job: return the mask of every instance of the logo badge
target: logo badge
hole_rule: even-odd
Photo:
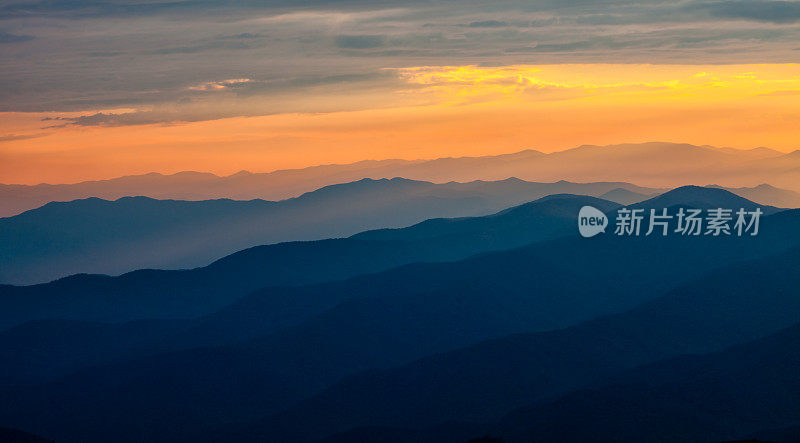
[[[608,223],[608,218],[603,212],[591,206],[584,206],[579,210],[578,221],[578,226],[581,236],[587,238],[592,237],[600,233],[604,233]]]

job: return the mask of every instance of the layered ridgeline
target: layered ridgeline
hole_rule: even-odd
[[[0,329],[36,319],[56,318],[101,321],[120,321],[151,318],[188,318],[210,313],[257,289],[268,286],[293,286],[341,279],[388,269],[408,263],[457,260],[483,251],[512,248],[544,239],[575,234],[575,217],[581,207],[588,204],[603,210],[613,210],[618,204],[591,197],[557,194],[485,217],[431,220],[402,229],[369,231],[347,238],[302,242],[291,242],[250,248],[228,256],[202,268],[176,271],[141,270],[114,277],[95,275],[76,275],[44,284],[25,286],[0,285]]]
[[[63,441],[102,441],[112,434],[117,441],[186,441],[208,436],[215,440],[306,441],[364,426],[425,427],[449,420],[480,424],[500,419],[502,414],[545,397],[581,387],[635,366],[686,352],[708,352],[769,333],[797,319],[796,277],[796,251],[782,252],[800,243],[798,211],[774,212],[762,218],[760,235],[753,237],[576,237],[574,210],[561,206],[587,197],[553,197],[530,205],[552,204],[556,213],[572,213],[569,236],[556,231],[525,247],[483,254],[456,262],[416,264],[335,282],[260,290],[198,320],[139,322],[117,325],[51,321],[26,324],[2,334],[2,348],[13,351],[3,360],[21,362],[3,375],[10,382],[0,396],[0,422]],[[678,189],[645,206],[691,206],[688,202],[716,208],[731,203],[750,208],[756,206],[724,191],[688,187]],[[564,335],[537,351],[536,345],[556,332],[501,338],[507,335],[568,328],[601,315],[626,311],[651,313],[600,319],[613,325]],[[434,244],[461,231],[455,221],[431,221],[404,231],[422,244]],[[110,345],[101,343],[87,351],[78,337],[92,334],[114,338],[125,352],[102,354]],[[507,231],[493,228],[490,218],[464,221],[477,226],[474,239]],[[377,242],[393,242],[402,231],[377,231],[363,236],[381,236]],[[533,337],[531,347],[522,346],[512,337]],[[431,233],[437,225],[448,227],[443,239]],[[472,348],[486,349],[487,344],[473,345],[489,338],[488,352],[472,354]],[[735,266],[730,263],[767,256],[751,264]],[[663,300],[677,299],[673,315]],[[771,297],[747,290],[757,285]],[[494,216],[500,223],[514,209]],[[654,302],[644,312],[634,306]],[[514,235],[526,231],[524,221]],[[446,352],[415,363],[415,359]],[[769,308],[753,309],[762,301]],[[722,291],[714,290],[727,279]],[[493,348],[495,342],[509,346]]]
[[[591,390],[582,390],[536,406],[523,409],[510,415],[498,427],[508,442],[545,441],[582,442],[590,440],[617,441],[728,441],[756,437],[777,442],[796,442],[800,436],[798,416],[800,403],[800,323],[770,336],[708,355],[683,357],[654,364],[617,375]],[[596,405],[614,405],[608,409],[601,409]],[[576,426],[576,417],[580,417],[580,426]]]
[[[800,150],[787,154],[765,148],[741,150],[671,143],[645,143],[602,146],[585,146],[547,154],[532,150],[497,156],[450,158],[410,161],[404,160],[365,161],[346,165],[329,165],[264,173],[243,172],[222,177],[207,173],[183,172],[172,175],[150,174],[74,184],[6,185],[0,185],[0,216],[12,216],[54,201],[68,201],[90,197],[114,200],[127,196],[147,196],[159,199],[200,200],[227,198],[242,200],[258,199],[279,200],[294,197],[324,186],[367,178],[384,178],[401,177],[438,182],[485,180],[500,180],[512,177],[535,181],[570,180],[580,182],[605,181],[625,181],[652,187],[674,187],[686,184],[736,186],[741,195],[759,203],[783,207],[800,207]],[[763,182],[796,192],[774,191]]]
[[[438,184],[396,178],[389,180],[366,180],[329,186],[292,199],[278,202],[218,200],[197,202],[162,200],[140,197],[109,201],[93,198],[63,203],[53,203],[11,218],[0,219],[0,282],[10,284],[42,283],[76,273],[110,274],[115,275],[141,268],[184,269],[207,265],[215,260],[248,247],[281,242],[343,237],[368,229],[405,226],[435,217],[456,217],[485,215],[548,195],[564,193],[598,196],[613,191],[626,202],[645,199],[659,191],[623,183],[534,183],[511,179],[495,182],[483,182]]]
[[[797,420],[800,392],[800,324],[796,324],[771,335],[709,354],[677,357],[621,373],[576,391],[518,409],[507,416],[499,424],[489,425],[466,422],[457,424],[451,422],[427,429],[395,428],[376,426],[359,428],[339,433],[324,439],[325,443],[352,442],[376,443],[418,441],[433,443],[460,443],[479,436],[494,435],[509,443],[539,441],[580,442],[592,441],[619,442],[639,441],[708,442],[738,441],[784,443],[798,442],[800,427]]]
[[[0,441],[8,443],[52,443],[52,440],[48,440],[38,436],[19,430],[0,427]]]
[[[766,430],[796,425],[800,408],[800,325],[772,337],[720,352],[724,348],[760,338],[795,324],[800,314],[800,299],[795,288],[800,287],[800,248],[796,248],[767,258],[724,267],[674,289],[663,296],[627,312],[599,318],[566,329],[534,334],[518,334],[425,358],[403,366],[354,375],[286,411],[246,426],[235,426],[219,431],[214,438],[226,437],[238,441],[314,441],[327,435],[330,442],[368,442],[403,441],[456,442],[487,434],[501,436],[508,442],[553,441],[671,441],[682,442],[731,440]],[[714,354],[668,361],[628,372],[632,368],[682,354]]]

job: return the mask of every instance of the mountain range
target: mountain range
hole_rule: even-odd
[[[345,237],[368,229],[407,226],[430,218],[486,215],[548,195],[565,193],[595,195],[624,190],[626,201],[642,199],[660,191],[622,183],[535,183],[514,179],[492,182],[449,183],[441,184],[396,178],[375,180],[368,179],[325,187],[296,198],[275,202],[259,200],[245,201],[228,200],[190,201],[158,200],[146,197],[127,197],[114,201],[91,198],[62,203],[52,203],[10,218],[0,219],[0,282],[12,284],[42,283],[77,273],[107,274],[116,275],[141,268],[184,269],[205,266],[217,259],[249,247],[282,242]]]
[[[550,182],[565,180],[578,182],[621,181],[657,188],[671,188],[687,184],[706,185],[713,183],[727,187],[757,187],[765,183],[793,191],[774,198],[762,189],[745,196],[759,203],[785,207],[800,207],[800,150],[789,153],[783,153],[766,148],[743,150],[675,143],[652,142],[648,143],[599,146],[584,146],[550,153],[528,150],[510,154],[480,157],[443,158],[428,160],[398,160],[366,161],[341,165],[327,165],[265,173],[242,172],[222,177],[202,172],[182,172],[170,175],[156,173],[72,184],[0,185],[0,216],[10,216],[39,207],[51,201],[68,201],[90,197],[114,200],[128,196],[146,196],[157,199],[202,200],[225,198],[240,200],[262,199],[277,200],[292,198],[325,186],[368,178],[376,179],[397,177],[441,183],[453,181],[466,182],[477,180],[495,181],[515,177],[530,181]]]
[[[620,441],[649,441],[669,439],[676,441],[728,441],[767,431],[793,427],[795,439],[800,407],[800,381],[796,375],[800,370],[800,323],[767,337],[707,355],[681,357],[649,365],[617,375],[606,381],[602,387],[577,391],[559,399],[515,412],[503,420],[501,432],[507,441],[555,440],[580,442],[589,440]],[[614,403],[614,414],[598,409],[593,405]],[[579,426],[575,426],[575,417],[581,417]]]
[[[78,276],[44,285],[3,288],[5,325],[19,325],[0,334],[4,386],[0,400],[0,423],[64,441],[102,441],[112,434],[117,441],[184,441],[211,440],[304,441],[369,427],[415,428],[414,433],[455,420],[471,435],[494,432],[512,410],[588,387],[633,368],[688,353],[710,353],[773,333],[796,322],[800,308],[796,297],[800,212],[766,207],[758,237],[619,237],[606,234],[586,240],[576,235],[575,210],[587,203],[611,213],[619,205],[585,196],[551,196],[486,217],[427,221],[405,229],[369,231],[347,239],[266,246],[243,251],[217,263],[231,271],[215,274],[214,265],[194,271],[142,271],[119,277]],[[636,205],[640,208],[758,206],[724,190],[685,186]],[[389,254],[405,243],[417,254],[380,270],[374,250]],[[461,256],[427,263],[420,250],[437,252],[441,260],[459,244]],[[265,258],[288,269],[264,278]],[[309,276],[318,266],[308,260],[340,266]],[[376,243],[375,249],[346,249],[362,242]],[[90,323],[135,318],[143,320],[126,323]],[[446,426],[436,432],[453,435]]]
[[[610,212],[617,204],[590,197],[564,195],[548,197],[485,217],[431,220],[402,229],[367,232],[348,238],[303,242],[293,242],[249,248],[219,260],[205,267],[180,271],[139,270],[116,277],[80,274],[43,284],[27,286],[0,285],[0,329],[36,319],[56,318],[101,321],[121,321],[149,318],[184,318],[208,314],[259,288],[311,284],[343,279],[362,274],[377,272],[410,263],[457,260],[485,251],[520,246],[540,240],[574,233],[574,216],[585,203]],[[428,233],[421,237],[420,230]]]
[[[483,215],[548,195],[567,193],[596,196],[626,205],[636,204],[664,191],[616,182],[578,183],[567,182],[537,183],[513,179],[491,182],[448,183],[442,184],[395,178],[377,180],[363,179],[356,182],[333,185],[291,199],[275,202],[259,200],[246,201],[222,200],[192,201],[158,200],[147,197],[126,197],[113,201],[91,198],[62,203],[54,202],[16,216],[0,219],[0,282],[10,284],[36,284],[79,273],[118,275],[136,269],[189,269],[206,265],[221,257],[249,247],[282,242],[344,237],[367,229],[406,226],[426,219]],[[790,192],[762,186],[752,189],[739,188],[741,195],[757,194],[761,202],[773,200],[790,204]]]
[[[796,248],[770,257],[720,268],[627,312],[602,317],[561,330],[530,334],[517,334],[430,357],[390,369],[365,372],[350,377],[285,412],[238,429],[238,441],[257,441],[267,435],[283,441],[310,441],[331,433],[339,434],[330,441],[459,441],[465,428],[477,437],[484,433],[499,436],[508,441],[720,441],[745,436],[761,430],[796,424],[800,390],[794,371],[800,368],[797,319],[800,312],[800,300],[792,289],[800,286],[800,249]],[[691,386],[661,386],[665,383],[695,379]],[[673,359],[683,354],[719,353],[706,356]],[[761,340],[764,336],[778,332],[777,337]],[[751,341],[755,343],[724,350]]]

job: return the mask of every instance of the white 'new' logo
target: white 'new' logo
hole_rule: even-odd
[[[602,232],[604,233],[608,223],[607,216],[601,211],[591,206],[584,206],[579,210],[578,221],[578,226],[580,234],[584,237],[592,237]]]

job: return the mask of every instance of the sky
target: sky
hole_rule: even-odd
[[[587,144],[668,141],[746,148],[765,146],[786,152],[800,148],[800,30],[800,1],[619,1],[607,0],[525,1],[403,1],[379,0],[219,1],[215,0],[135,1],[0,1],[0,183],[72,182],[141,173],[192,170],[229,174],[240,170],[261,171],[372,159],[486,155],[533,149],[549,152]]]

